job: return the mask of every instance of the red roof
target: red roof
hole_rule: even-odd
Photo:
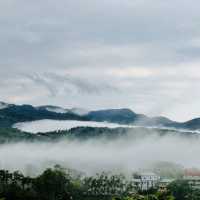
[[[200,178],[200,170],[194,169],[187,169],[186,171],[185,169],[184,175],[187,176],[199,176]]]

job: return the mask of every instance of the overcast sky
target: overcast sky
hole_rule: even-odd
[[[200,116],[200,14],[199,10],[200,4],[199,0],[103,0],[21,0],[0,0],[0,101],[19,104],[28,103],[35,105],[50,104],[68,107],[81,107],[89,109],[129,107],[136,112],[152,115],[163,115],[181,121]]]

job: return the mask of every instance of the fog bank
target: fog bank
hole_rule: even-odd
[[[131,127],[127,125],[122,125],[114,123],[104,122],[83,121],[73,120],[51,120],[43,119],[45,120],[40,120],[29,122],[18,123],[13,126],[15,128],[17,128],[23,131],[33,133],[44,132],[42,133],[48,132],[60,130],[68,130],[77,127],[105,127],[109,128],[126,127]]]
[[[129,172],[144,168],[146,168],[159,161],[179,164],[185,167],[195,167],[200,168],[200,161],[198,157],[200,153],[200,139],[194,138],[190,138],[179,136],[171,136],[169,135],[165,136],[151,135],[135,139],[131,135],[129,136],[107,141],[104,139],[93,139],[85,141],[73,141],[67,140],[54,143],[27,143],[5,144],[0,146],[0,168],[3,168],[11,170],[20,170],[27,174],[39,173],[46,168],[59,164],[65,167],[71,168],[90,174],[102,171],[124,171]]]

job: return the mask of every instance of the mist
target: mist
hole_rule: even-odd
[[[80,127],[105,127],[109,128],[126,127],[130,127],[132,126],[125,125],[121,125],[116,123],[102,122],[87,121],[69,120],[51,120],[46,119],[42,120],[37,120],[35,121],[18,123],[14,124],[13,128],[16,128],[22,131],[23,131],[35,134],[40,132],[41,133],[49,132],[53,131],[64,130],[69,130],[73,128]]]
[[[91,139],[82,141],[78,140],[71,140],[67,139],[63,141],[55,142],[38,142],[30,143],[26,142],[20,143],[5,144],[0,146],[0,168],[7,169],[12,171],[19,170],[28,175],[35,175],[41,172],[47,168],[52,167],[57,164],[61,165],[63,167],[74,169],[87,174],[92,174],[103,171],[122,172],[131,172],[147,168],[158,162],[166,162],[178,164],[186,168],[197,167],[195,168],[200,168],[200,161],[198,157],[200,153],[200,141],[199,137],[189,137],[180,135],[169,135],[161,136],[155,132],[155,134],[138,137],[134,137],[134,134],[130,133],[126,136],[111,140],[106,140],[105,138]]]

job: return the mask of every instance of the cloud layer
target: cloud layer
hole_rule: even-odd
[[[128,127],[133,127],[135,126],[122,125],[114,123],[104,122],[100,122],[84,121],[66,120],[37,120],[39,121],[26,122],[14,124],[13,128],[14,127],[17,128],[20,130],[27,132],[36,134],[37,133],[42,133],[55,131],[60,130],[69,130],[73,128],[80,127],[105,127],[109,128]]]
[[[33,174],[38,173],[50,166],[57,164],[90,174],[96,173],[102,171],[113,171],[131,172],[150,167],[157,162],[166,162],[178,164],[186,168],[192,168],[190,167],[200,168],[200,163],[198,156],[200,152],[199,139],[195,137],[186,138],[182,136],[168,135],[160,137],[156,134],[143,136],[134,136],[134,133],[130,133],[129,136],[113,140],[96,139],[92,139],[85,141],[74,141],[66,140],[61,142],[51,143],[24,143],[6,144],[0,146],[0,168],[3,168],[11,170],[20,170],[24,172]]]
[[[178,120],[185,120],[196,116],[200,116],[200,112],[198,104],[200,96],[198,93],[200,73],[199,67],[200,39],[199,9],[200,3],[196,0],[189,1],[185,0],[170,0],[166,2],[160,0],[152,1],[134,0],[136,1],[126,0],[122,1],[116,0],[103,1],[93,0],[69,0],[56,2],[52,0],[38,1],[9,0],[0,2],[0,22],[1,26],[0,35],[0,88],[1,100],[16,103],[32,103],[36,105],[47,104],[53,104],[68,107],[81,106],[89,109],[115,107],[129,107],[138,112],[154,115],[165,115]]]

